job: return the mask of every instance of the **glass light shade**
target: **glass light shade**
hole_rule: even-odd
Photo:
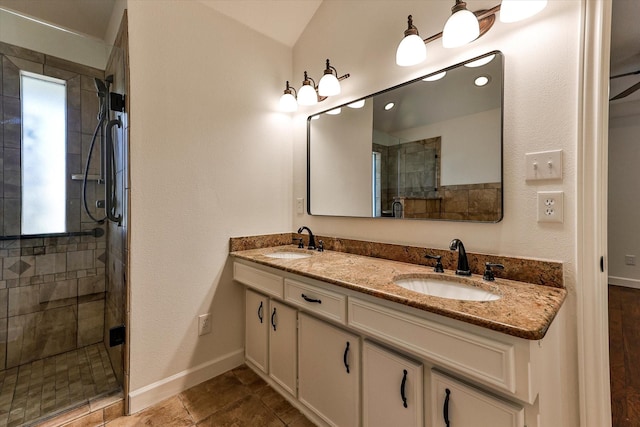
[[[547,0],[502,0],[500,8],[500,21],[506,23],[516,22],[530,17],[542,11],[547,6]]]
[[[279,103],[279,107],[280,111],[285,112],[295,112],[298,108],[298,104],[294,96],[290,93],[286,93],[281,96]]]
[[[479,35],[479,23],[477,17],[471,12],[465,9],[464,10],[460,10],[451,15],[447,21],[443,30],[442,41],[444,48],[453,48],[465,45],[476,39]]]
[[[396,53],[396,64],[400,66],[410,66],[418,64],[422,62],[426,59],[426,46],[423,40],[419,35],[412,34],[403,38],[398,47]]]
[[[338,95],[341,91],[340,83],[336,76],[332,74],[324,74],[322,78],[320,79],[318,87],[318,94],[321,96],[329,96]]]
[[[341,109],[339,106],[338,108],[325,112],[330,115],[337,115],[341,113]]]
[[[314,88],[310,85],[303,85],[298,91],[297,100],[299,104],[307,106],[314,105],[317,103],[317,94]]]

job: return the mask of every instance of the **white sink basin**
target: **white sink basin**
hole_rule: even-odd
[[[307,258],[313,255],[310,253],[291,251],[279,251],[267,254],[264,255],[271,258],[284,259],[298,259]]]
[[[394,280],[395,284],[409,290],[427,295],[450,299],[469,301],[494,301],[500,299],[499,295],[475,286],[448,281],[430,278],[402,278]]]

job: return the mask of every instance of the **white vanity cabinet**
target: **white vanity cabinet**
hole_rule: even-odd
[[[297,369],[297,310],[275,300],[270,300],[269,331],[269,376],[292,395],[296,397]]]
[[[308,315],[299,313],[299,331],[298,353],[299,361],[298,382],[299,400],[327,423],[334,426],[360,426],[360,408],[359,404],[360,386],[360,338],[354,335]]]
[[[423,365],[419,363],[385,349],[366,340],[363,345],[362,393],[363,399],[363,425],[369,427],[387,427],[392,426],[415,427],[423,426]]]
[[[246,288],[245,295],[245,358],[264,373],[268,373],[268,333],[269,299],[265,296]]]
[[[441,316],[417,310],[317,280],[243,260],[234,262],[234,279],[246,286],[246,360],[300,410],[321,426],[373,427],[380,426],[427,427],[525,427],[540,427],[558,414],[552,395],[541,393],[540,382],[548,380],[551,374],[548,368],[553,361],[554,349],[541,341],[527,340]],[[557,335],[551,331],[546,339],[557,342]],[[552,408],[542,417],[542,404]]]
[[[432,371],[431,376],[432,402],[431,410],[433,427],[524,427],[524,407],[501,399],[449,377],[436,371]]]

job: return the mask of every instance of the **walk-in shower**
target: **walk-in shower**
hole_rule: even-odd
[[[125,394],[126,344],[123,339],[125,323],[128,222],[127,202],[128,180],[128,119],[124,103],[127,86],[126,13],[115,42],[110,45],[44,25],[40,27],[32,20],[25,20],[0,10],[0,426],[32,426],[65,413],[81,413],[120,401]],[[86,42],[85,49],[75,48]]]

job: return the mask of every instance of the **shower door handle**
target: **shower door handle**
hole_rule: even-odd
[[[105,209],[107,218],[111,221],[120,224],[122,220],[122,216],[120,215],[116,216],[113,212],[113,201],[115,193],[113,178],[113,169],[114,165],[112,164],[113,148],[113,139],[112,132],[114,125],[121,129],[122,123],[120,119],[115,119],[110,121],[109,121],[106,127],[106,141],[103,156],[105,167],[105,202],[106,204]]]

